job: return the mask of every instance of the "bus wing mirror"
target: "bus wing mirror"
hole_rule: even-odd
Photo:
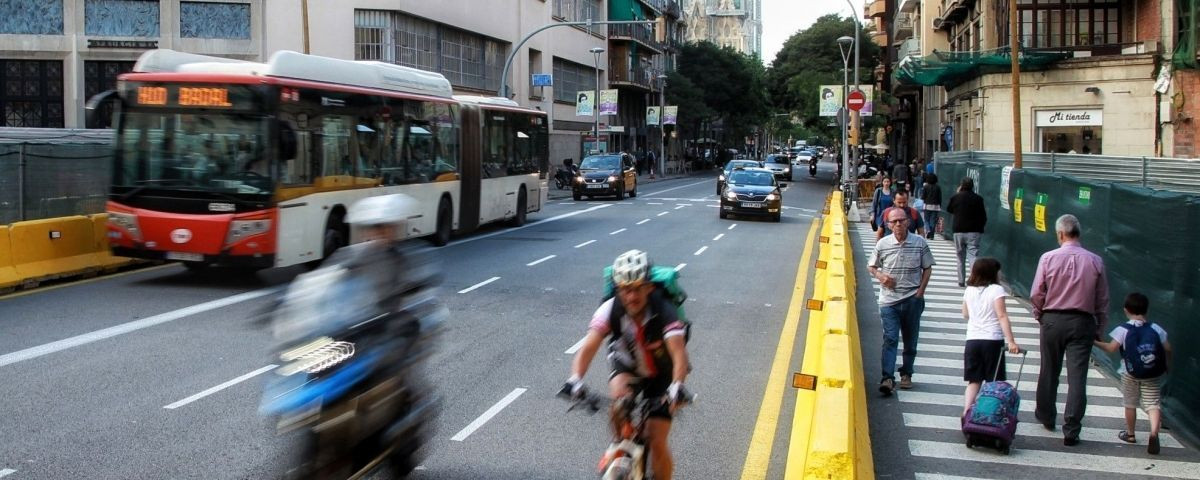
[[[85,126],[88,128],[98,128],[102,125],[102,121],[100,117],[103,113],[103,105],[110,103],[114,104],[113,114],[119,112],[119,107],[121,103],[121,98],[118,90],[109,90],[91,97],[86,104],[85,109]]]

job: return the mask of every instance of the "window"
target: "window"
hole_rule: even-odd
[[[313,179],[312,170],[312,160],[309,154],[312,146],[312,135],[302,125],[301,119],[306,118],[303,114],[287,112],[281,114],[279,125],[280,151],[279,179],[281,184],[288,185],[302,185],[311,184]]]
[[[600,21],[605,19],[603,15],[599,0],[553,0],[552,9],[552,14],[554,18],[563,21],[585,21],[589,19]],[[604,25],[593,25],[590,30],[593,34],[603,35],[604,31]]]
[[[508,116],[504,112],[484,111],[484,147],[482,163],[483,171],[483,178],[495,178],[507,175],[507,166],[512,155],[511,149],[512,144],[509,139],[510,129]]]
[[[407,100],[390,100],[392,107],[391,133],[383,159],[382,174],[383,183],[387,185],[457,180],[458,133],[452,120],[457,111],[448,104]]]
[[[555,100],[572,104],[576,103],[576,95],[579,91],[592,90],[596,89],[596,69],[555,57],[553,61],[553,72],[555,83],[553,90]]]
[[[21,60],[0,60],[0,126],[58,128],[63,128],[63,65],[61,61]]]
[[[160,17],[159,0],[85,0],[85,35],[104,36],[133,37],[160,37],[159,21]]]
[[[355,56],[357,60],[378,60],[443,74],[454,86],[483,90],[495,91],[499,89],[503,63],[507,54],[508,44],[490,38],[397,12],[373,10],[355,10]]]
[[[321,165],[320,176],[354,175],[354,169],[351,160],[351,128],[352,122],[349,117],[338,115],[324,115],[318,121],[317,143],[319,147]]]
[[[63,35],[63,0],[10,0],[8,1],[0,1],[0,34],[22,34]]]
[[[180,25],[181,37],[188,38],[245,39],[250,39],[251,26],[250,3],[185,2],[180,2]]]
[[[1047,48],[1086,49],[1092,46],[1117,44],[1121,42],[1120,0],[1023,0],[1018,4],[1019,16],[1020,38],[1025,48]]]
[[[533,49],[529,49],[528,54],[529,55],[528,70],[530,77],[530,98],[540,100],[542,97],[542,92],[545,87],[532,87],[532,75],[543,73],[542,68],[542,55],[540,51]]]

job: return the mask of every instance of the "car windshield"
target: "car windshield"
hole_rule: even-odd
[[[771,186],[775,184],[773,174],[769,172],[753,171],[736,171],[730,178],[729,183],[737,185]]]
[[[787,158],[783,156],[771,155],[766,158],[766,163],[787,163]]]
[[[124,114],[117,140],[113,185],[119,187],[166,187],[229,194],[271,194],[274,184],[266,151],[268,139],[267,117],[245,114],[140,112],[132,111]]]
[[[611,155],[609,156],[592,156],[584,158],[580,166],[581,169],[591,169],[614,170],[618,169],[620,164],[620,157],[615,155]]]

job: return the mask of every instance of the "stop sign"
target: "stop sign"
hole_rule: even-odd
[[[865,104],[866,100],[864,93],[858,89],[854,91],[850,92],[847,98],[847,105],[849,109],[856,111],[861,110]]]

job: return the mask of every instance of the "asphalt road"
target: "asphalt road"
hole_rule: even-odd
[[[784,222],[717,218],[714,174],[647,183],[636,199],[583,202],[555,200],[519,229],[493,228],[426,251],[446,275],[441,295],[453,314],[429,372],[444,401],[427,457],[415,479],[541,479],[590,478],[608,440],[604,416],[570,413],[554,393],[568,374],[569,350],[581,338],[602,291],[601,269],[631,247],[648,251],[656,263],[680,267],[694,329],[689,346],[695,369],[688,383],[700,401],[680,414],[672,436],[679,478],[739,478],[794,285],[804,237],[830,189],[826,164],[819,179],[799,178],[786,189]],[[13,479],[108,478],[270,478],[289,449],[256,412],[273,344],[269,330],[254,318],[300,269],[281,269],[253,275],[218,269],[198,276],[171,265],[0,298],[0,436],[0,478]],[[781,478],[791,406],[785,399],[772,456],[770,478]],[[586,381],[601,390],[608,371],[599,356]],[[797,340],[792,366],[802,355],[803,338]],[[481,424],[476,421],[490,409],[496,413]]]

